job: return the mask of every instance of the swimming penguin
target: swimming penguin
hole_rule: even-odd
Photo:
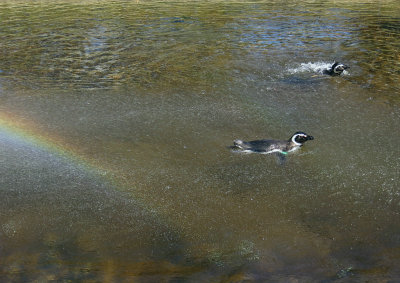
[[[337,76],[341,75],[343,71],[351,67],[348,66],[340,63],[339,63],[335,61],[333,65],[330,68],[323,70],[323,74],[324,74],[332,76]]]
[[[280,159],[281,163],[285,161],[285,155],[290,152],[292,152],[300,148],[306,141],[315,139],[314,137],[307,134],[301,131],[294,133],[292,137],[288,140],[268,140],[268,139],[249,141],[235,140],[232,148],[241,150],[242,152],[251,153],[256,153],[267,154],[276,153]]]

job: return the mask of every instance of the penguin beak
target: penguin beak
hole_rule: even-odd
[[[309,140],[313,140],[315,138],[312,136],[307,136],[308,141]]]

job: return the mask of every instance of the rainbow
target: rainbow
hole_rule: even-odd
[[[93,162],[86,158],[79,152],[78,148],[73,146],[57,135],[51,134],[51,135],[36,123],[32,120],[24,118],[13,113],[2,111],[0,114],[0,137],[3,135],[42,149],[58,156],[62,157],[80,167],[84,167],[87,171],[100,173],[106,171],[105,169],[100,167]]]
[[[110,189],[121,192],[125,195],[127,187],[129,190],[128,198],[132,198],[135,202],[142,210],[163,222],[172,225],[168,217],[161,211],[149,203],[146,198],[137,194],[132,189],[132,182],[126,183],[122,180],[118,180],[118,176],[113,168],[107,168],[104,163],[86,157],[78,145],[73,145],[61,137],[48,132],[42,126],[31,119],[22,118],[14,113],[6,112],[2,110],[0,113],[0,147],[3,142],[8,142],[8,141],[25,144],[38,148],[55,156],[63,158],[67,162],[69,162],[78,168],[91,175],[96,177],[110,185]]]
[[[42,126],[31,119],[23,118],[19,115],[2,110],[0,113],[0,146],[3,140],[10,140],[38,148],[55,156],[63,158],[67,162],[72,164],[78,168],[91,175],[97,177],[101,180],[111,185],[111,188],[117,191],[125,192],[129,186],[129,194],[141,208],[152,214],[157,214],[158,217],[162,217],[154,207],[150,207],[144,198],[139,196],[132,191],[132,183],[125,183],[118,179],[115,170],[105,167],[104,163],[86,157],[78,145],[73,145],[61,137],[47,131]]]

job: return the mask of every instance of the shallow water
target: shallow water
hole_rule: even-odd
[[[56,1],[7,1],[0,4],[0,241],[0,280],[5,281],[61,281],[108,282],[129,281],[150,282],[170,281],[217,282],[262,281],[281,282],[328,282],[371,281],[394,282],[399,280],[400,209],[399,172],[399,89],[400,5],[395,2],[313,1],[300,3],[283,1],[228,2]],[[234,153],[228,148],[234,139],[286,138],[299,129],[316,137],[298,152],[291,154],[283,167],[273,156]],[[341,77],[324,77],[320,71],[335,59],[351,66]]]

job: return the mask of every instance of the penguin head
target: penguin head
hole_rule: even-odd
[[[336,75],[340,75],[343,71],[351,67],[348,66],[337,62],[334,62],[334,63],[331,68],[332,72]]]
[[[299,131],[300,132],[296,132],[291,138],[290,141],[298,145],[301,145],[305,143],[305,142],[309,140],[313,140],[314,138],[314,137],[307,134]]]

